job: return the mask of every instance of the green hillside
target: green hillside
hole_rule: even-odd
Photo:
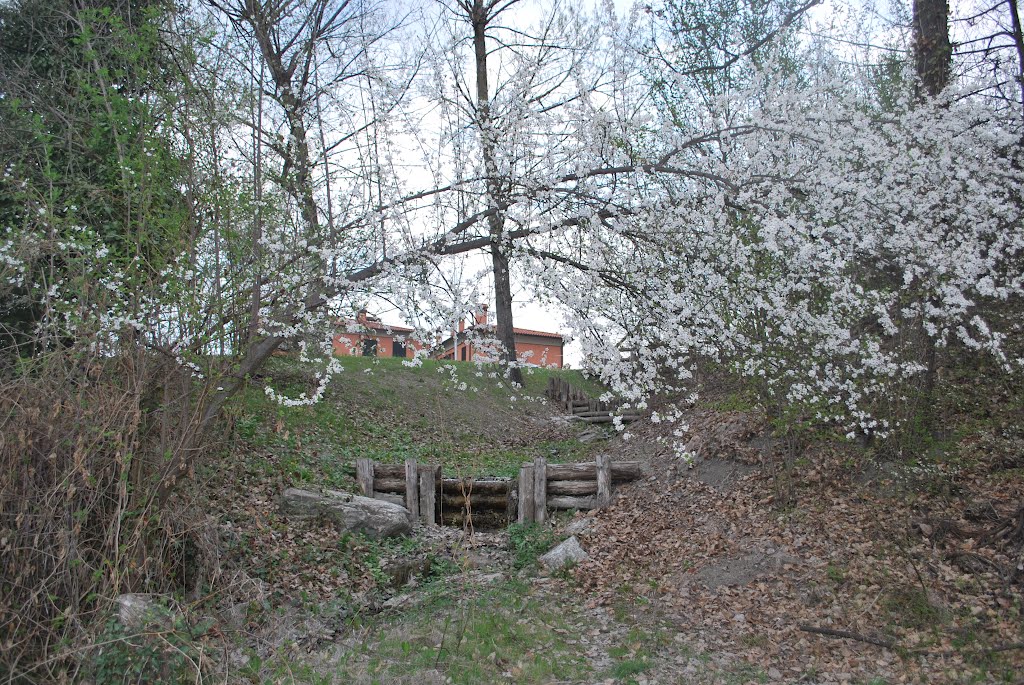
[[[517,390],[490,367],[429,360],[416,367],[405,366],[400,359],[349,357],[343,359],[344,371],[333,379],[321,402],[309,406],[283,407],[263,392],[266,385],[293,397],[316,389],[316,367],[279,357],[243,392],[228,412],[231,427],[225,449],[245,461],[265,461],[268,468],[276,468],[295,486],[309,481],[341,489],[352,489],[355,459],[365,458],[392,464],[411,457],[423,462],[439,463],[452,472],[468,475],[514,475],[521,462],[541,455],[554,462],[579,460],[587,456],[587,448],[576,439],[580,428],[555,419],[561,413],[542,398],[549,376],[556,373],[595,394],[602,390],[578,371],[535,369],[526,374],[526,386]]]

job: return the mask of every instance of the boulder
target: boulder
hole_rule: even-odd
[[[556,571],[562,568],[568,564],[575,564],[590,557],[582,548],[577,538],[573,536],[562,542],[540,557],[540,562],[550,571]]]
[[[587,516],[570,522],[564,529],[564,532],[573,536],[586,535],[592,532],[596,526],[596,519],[592,516]]]
[[[326,490],[315,492],[290,487],[282,495],[281,506],[283,513],[291,517],[302,518],[313,518],[322,516],[334,522],[343,530],[356,533],[362,533],[374,538],[405,535],[411,532],[408,509],[389,502],[338,491]]]

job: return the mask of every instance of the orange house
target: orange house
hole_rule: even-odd
[[[493,325],[488,324],[486,305],[476,314],[474,324],[467,329],[464,322],[460,322],[458,334],[442,341],[434,358],[487,363],[496,362],[500,357],[500,344],[495,338]],[[513,327],[517,359],[522,363],[535,366],[561,368],[563,364],[563,354],[564,340],[561,334]]]
[[[334,336],[333,343],[334,354],[338,356],[359,356],[400,357],[413,358],[416,352],[424,347],[420,341],[411,336],[415,329],[382,323],[379,318],[368,315],[366,310],[360,310],[355,320],[346,320],[337,322],[344,329]]]

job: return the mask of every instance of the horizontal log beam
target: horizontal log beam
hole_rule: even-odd
[[[582,421],[588,423],[609,423],[613,422],[613,416],[603,415],[601,416],[592,416],[588,417],[576,416]],[[630,423],[639,419],[641,417],[633,416],[623,416],[621,420],[625,423]]]
[[[469,499],[471,505],[474,510],[479,509],[499,509],[504,511],[508,506],[508,497],[496,495],[471,495]],[[452,495],[442,494],[441,501],[442,507],[447,508],[453,507],[460,508],[466,506],[466,498],[460,495]]]
[[[595,462],[585,462],[583,463],[559,464],[548,464],[547,469],[547,477],[549,481],[568,480],[592,480],[596,482],[597,467]],[[637,479],[641,476],[641,469],[639,461],[628,460],[630,461],[612,461],[612,482],[624,482]]]
[[[594,509],[597,505],[596,496],[552,496],[547,498],[547,506],[552,509]]]
[[[547,491],[549,495],[570,495],[574,496],[589,495],[597,494],[597,484],[596,480],[567,480],[553,481],[549,480],[547,487]]]
[[[373,488],[374,492],[396,493],[400,493],[404,494],[406,490],[406,481],[404,477],[400,478],[395,477],[383,478],[375,477],[373,481]]]
[[[512,489],[512,480],[508,478],[468,478],[464,479],[454,478],[443,478],[442,483],[442,491],[446,494],[462,494],[464,490],[473,494],[506,494]]]
[[[582,418],[599,417],[609,417],[613,415],[612,410],[596,410],[592,411],[575,412],[574,416]],[[631,418],[636,419],[640,418],[640,414],[622,414],[623,418]]]
[[[375,479],[405,478],[405,464],[386,464],[374,463],[374,469],[373,474]],[[436,464],[433,468],[435,472],[435,478],[440,478],[441,472],[441,466]],[[419,465],[420,470],[430,468],[428,465]]]

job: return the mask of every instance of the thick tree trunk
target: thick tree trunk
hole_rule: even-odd
[[[502,204],[502,189],[494,146],[493,122],[489,102],[489,89],[486,40],[486,29],[491,18],[489,11],[482,0],[475,0],[469,16],[473,31],[478,111],[478,125],[480,130],[483,160],[485,169],[488,207],[493,208]],[[509,379],[519,384],[523,383],[522,373],[515,365],[517,361],[513,320],[509,261],[504,241],[504,218],[499,211],[488,218],[493,276],[495,285],[497,336],[502,348],[502,361],[509,365]]]
[[[492,244],[492,264],[494,275],[496,306],[496,334],[502,346],[504,361],[510,364],[509,379],[521,385],[523,381],[522,372],[518,367],[512,366],[517,360],[515,349],[515,339],[512,308],[512,298],[508,258],[500,245]]]
[[[949,36],[949,9],[948,0],[913,0],[913,19],[915,66],[922,96],[935,97],[948,86],[951,76],[952,49]],[[938,370],[937,343],[922,327],[921,334],[924,349],[923,353],[926,369],[921,389],[921,403],[916,410],[925,431],[931,432],[934,427],[935,414],[934,404]]]
[[[948,22],[949,8],[947,0],[913,0],[913,23],[916,72],[924,93],[931,97],[937,95],[950,83],[952,48],[950,43]]]
[[[1011,23],[1011,31],[1017,56],[1017,80],[1021,95],[1020,105],[1024,109],[1024,35],[1019,8],[1018,0],[1007,0]]]

